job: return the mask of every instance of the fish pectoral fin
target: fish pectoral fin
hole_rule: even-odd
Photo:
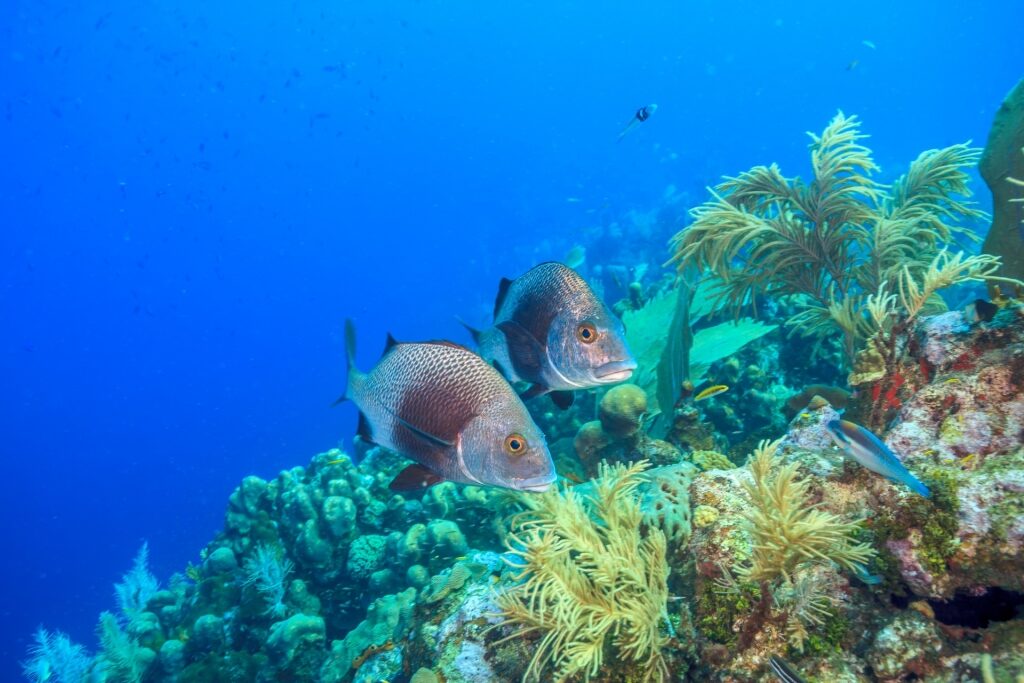
[[[529,377],[535,375],[543,366],[546,354],[542,346],[527,330],[517,323],[511,320],[506,320],[496,326],[505,336],[510,360],[516,373],[522,377]]]
[[[479,346],[481,342],[482,335],[482,331],[473,327],[457,316],[456,317],[457,321],[467,330],[476,345]]]
[[[376,445],[373,437],[371,425],[363,413],[360,411],[358,418],[358,423],[356,433],[362,440],[370,444]]]
[[[557,391],[550,393],[550,396],[555,405],[562,410],[566,410],[571,407],[574,401],[575,393],[571,391]]]
[[[549,391],[544,385],[538,384],[532,384],[531,386],[519,394],[520,399],[524,402],[543,395]]]
[[[389,485],[389,489],[396,492],[405,491],[422,490],[444,481],[444,478],[420,464],[416,463],[408,466],[404,469],[393,479]]]
[[[419,428],[405,420],[395,415],[396,421],[406,428],[416,436],[428,442],[432,445],[446,448],[455,447],[454,441],[449,441],[425,431]]]

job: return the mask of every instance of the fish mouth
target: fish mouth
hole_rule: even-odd
[[[553,474],[549,476],[526,479],[515,482],[515,488],[522,491],[538,493],[542,493],[548,490],[554,482],[556,478]]]
[[[637,366],[636,362],[632,360],[609,362],[595,369],[594,378],[602,383],[611,383],[623,381],[630,378]]]

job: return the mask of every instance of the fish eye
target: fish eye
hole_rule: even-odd
[[[505,451],[511,455],[518,455],[522,453],[526,450],[527,444],[526,439],[520,434],[515,433],[506,437],[504,444]]]
[[[584,344],[588,344],[592,343],[598,339],[599,334],[595,326],[588,322],[583,322],[577,328],[576,335],[578,340]]]

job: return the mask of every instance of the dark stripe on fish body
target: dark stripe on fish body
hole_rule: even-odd
[[[529,381],[538,381],[540,367],[546,363],[546,346],[551,326],[558,313],[568,307],[573,307],[582,295],[587,296],[590,292],[589,286],[577,272],[559,263],[550,262],[540,264],[515,280],[507,288],[503,288],[499,296],[502,301],[498,308],[495,323],[502,328],[508,342],[509,355],[517,375]],[[511,321],[518,329],[509,329],[507,324],[502,326],[504,321]]]
[[[546,343],[548,332],[552,322],[572,291],[565,284],[566,280],[564,272],[572,272],[559,264],[541,264],[513,282],[499,319],[510,319],[514,321],[534,338],[543,347]]]
[[[443,386],[432,386],[425,384],[412,384],[401,395],[397,411],[399,417],[420,430],[442,441],[454,444],[462,430],[473,416],[477,405],[471,391],[460,393]]]
[[[462,431],[481,405],[512,390],[499,374],[477,355],[462,347],[449,343],[396,344],[368,374],[362,384],[358,403],[370,422],[376,440],[383,445],[390,445],[396,450],[445,475],[456,467],[454,446]]]
[[[454,447],[446,447],[435,441],[430,441],[421,434],[396,421],[391,428],[391,445],[393,449],[426,467],[440,476],[447,479],[456,478],[455,470],[457,466],[454,455]]]

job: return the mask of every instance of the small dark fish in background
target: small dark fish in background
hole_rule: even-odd
[[[999,306],[992,302],[982,299],[977,299],[964,309],[964,314],[969,323],[990,322],[999,311]]]
[[[621,322],[596,295],[583,278],[574,270],[560,263],[548,262],[536,266],[515,280],[502,279],[494,310],[494,326],[481,332],[467,326],[477,343],[484,359],[498,367],[510,382],[526,382],[532,385],[521,397],[528,399],[550,392],[557,405],[564,408],[572,403],[572,391],[621,382],[629,379],[637,365],[625,342],[625,331]]]
[[[555,469],[544,437],[511,387],[497,371],[474,352],[451,342],[397,343],[389,336],[383,358],[365,375],[355,367],[355,329],[351,321],[346,321],[348,380],[344,395],[337,401],[351,400],[360,410],[358,433],[365,441],[381,445],[415,461],[393,480],[391,490],[417,490],[448,480],[462,483],[538,492],[546,490],[556,479]]]
[[[854,70],[859,64],[859,60],[855,59],[850,62],[846,66],[845,70],[850,71]]]
[[[772,671],[778,679],[784,683],[805,683],[803,679],[796,673],[786,661],[779,657],[772,655],[769,660],[769,664]]]
[[[652,114],[656,112],[658,105],[652,103],[638,109],[634,115],[620,133],[617,140],[619,141],[641,124],[647,121]]]
[[[930,490],[909,471],[892,451],[874,434],[865,428],[845,420],[832,420],[827,425],[828,431],[837,445],[850,457],[868,469],[907,486],[916,493],[926,498],[930,497]]]
[[[788,420],[792,420],[795,416],[806,408],[815,396],[820,396],[828,401],[830,405],[838,410],[845,409],[851,396],[850,392],[840,387],[821,384],[813,384],[805,387],[798,393],[791,396],[787,399],[783,409],[784,414]]]

